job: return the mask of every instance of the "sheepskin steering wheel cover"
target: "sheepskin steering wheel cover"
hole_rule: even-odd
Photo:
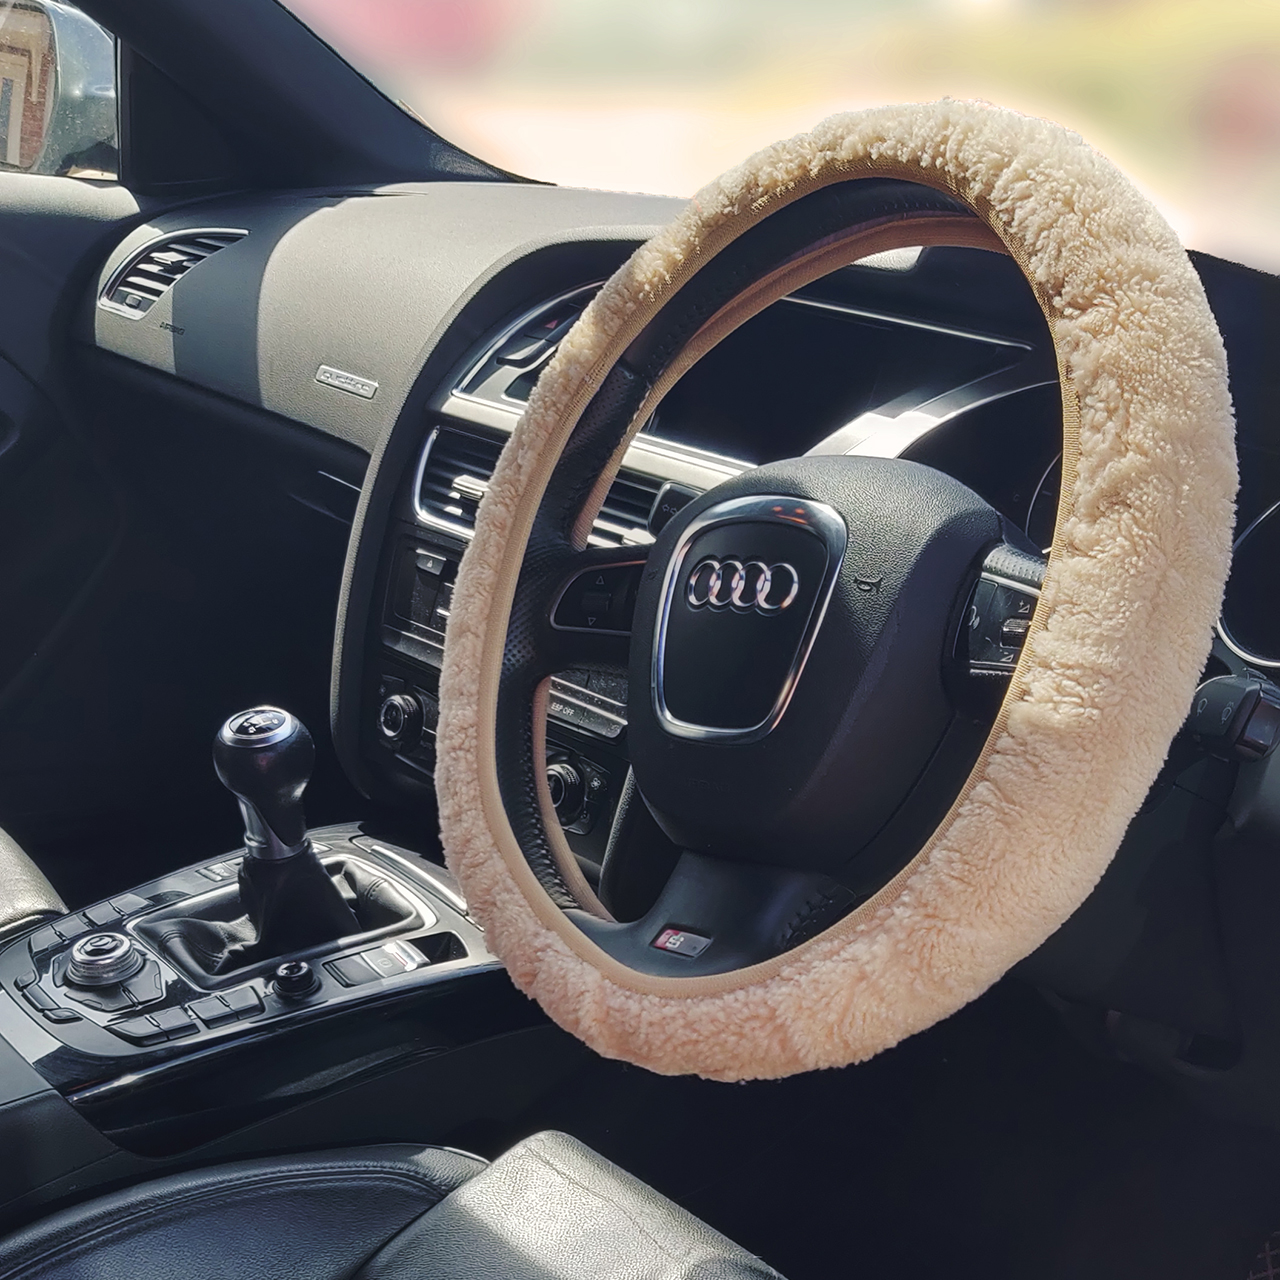
[[[759,153],[700,192],[673,224],[638,250],[596,296],[549,365],[497,467],[457,580],[444,660],[436,778],[445,856],[512,980],[561,1025],[598,1051],[666,1074],[693,1073],[724,1080],[773,1077],[863,1060],[936,1022],[975,998],[1068,919],[1104,872],[1185,716],[1209,647],[1229,564],[1236,474],[1232,416],[1223,346],[1198,277],[1169,226],[1115,167],[1060,126],[983,104],[943,102],[849,113]],[[582,411],[630,342],[701,264],[774,211],[822,187],[863,177],[898,177],[946,191],[974,211],[1020,264],[1046,314],[1058,357],[1065,412],[1062,498],[1048,572],[1022,657],[978,763],[935,835],[879,893],[818,936],[770,961],[728,973],[685,979],[638,974],[607,955],[573,924],[534,875],[504,811],[496,770],[497,691],[517,575],[541,497]]]

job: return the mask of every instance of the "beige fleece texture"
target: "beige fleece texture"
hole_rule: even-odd
[[[498,465],[458,578],[442,674],[437,785],[446,857],[512,979],[564,1027],[600,1052],[665,1073],[693,1073],[724,1080],[771,1077],[863,1060],[960,1009],[1048,937],[1083,901],[1108,865],[1186,713],[1208,650],[1229,562],[1236,470],[1224,348],[1198,278],[1169,226],[1116,168],[1076,136],[1052,124],[984,104],[947,101],[844,114],[757,154],[701,191],[670,227],[639,249],[598,294],[549,366]],[[1033,631],[984,755],[938,833],[884,891],[819,937],[762,965],[706,980],[635,975],[589,942],[542,892],[520,854],[497,795],[493,742],[497,677],[517,567],[546,478],[581,410],[631,337],[700,262],[775,208],[824,183],[890,172],[951,190],[975,209],[1019,260],[1049,317],[1069,411],[1064,426],[1067,464],[1057,537]]]

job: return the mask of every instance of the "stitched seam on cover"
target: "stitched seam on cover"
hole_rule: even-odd
[[[656,1248],[669,1259],[678,1261],[689,1258],[694,1251],[687,1246],[677,1254],[660,1240],[654,1237],[642,1221],[633,1216],[624,1206],[608,1198],[599,1191],[589,1186],[535,1147],[530,1145],[526,1150],[528,1154],[538,1160],[562,1178],[592,1197],[620,1213]]]
[[[72,1243],[52,1245],[37,1257],[21,1265],[20,1269],[0,1272],[0,1280],[18,1280],[22,1277],[38,1275],[50,1262],[84,1254],[88,1249],[110,1243],[124,1235],[141,1219],[157,1222],[173,1219],[194,1202],[207,1206],[242,1198],[246,1199],[280,1184],[321,1187],[327,1184],[342,1186],[357,1178],[371,1182],[384,1181],[388,1184],[424,1188],[438,1197],[429,1208],[449,1193],[424,1175],[369,1166],[356,1166],[342,1170],[317,1170],[248,1175],[241,1180],[209,1188],[192,1188],[158,1205],[138,1205],[124,1212],[124,1216],[91,1229]]]

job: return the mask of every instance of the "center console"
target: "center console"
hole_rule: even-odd
[[[216,771],[239,803],[246,830],[242,850],[170,873],[34,928],[0,947],[0,1120],[7,1148],[24,1155],[0,1166],[0,1227],[32,1207],[84,1187],[153,1170],[157,1160],[251,1153],[287,1146],[360,1140],[434,1140],[498,1108],[516,1108],[583,1052],[511,986],[447,870],[364,823],[307,830],[300,803],[315,751],[305,727],[279,707],[257,707],[228,719],[215,742]],[[510,1081],[513,1052],[523,1066]]]

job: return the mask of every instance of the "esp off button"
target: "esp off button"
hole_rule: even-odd
[[[657,949],[691,958],[701,955],[711,943],[713,939],[685,930],[668,927],[661,932],[651,945]]]

